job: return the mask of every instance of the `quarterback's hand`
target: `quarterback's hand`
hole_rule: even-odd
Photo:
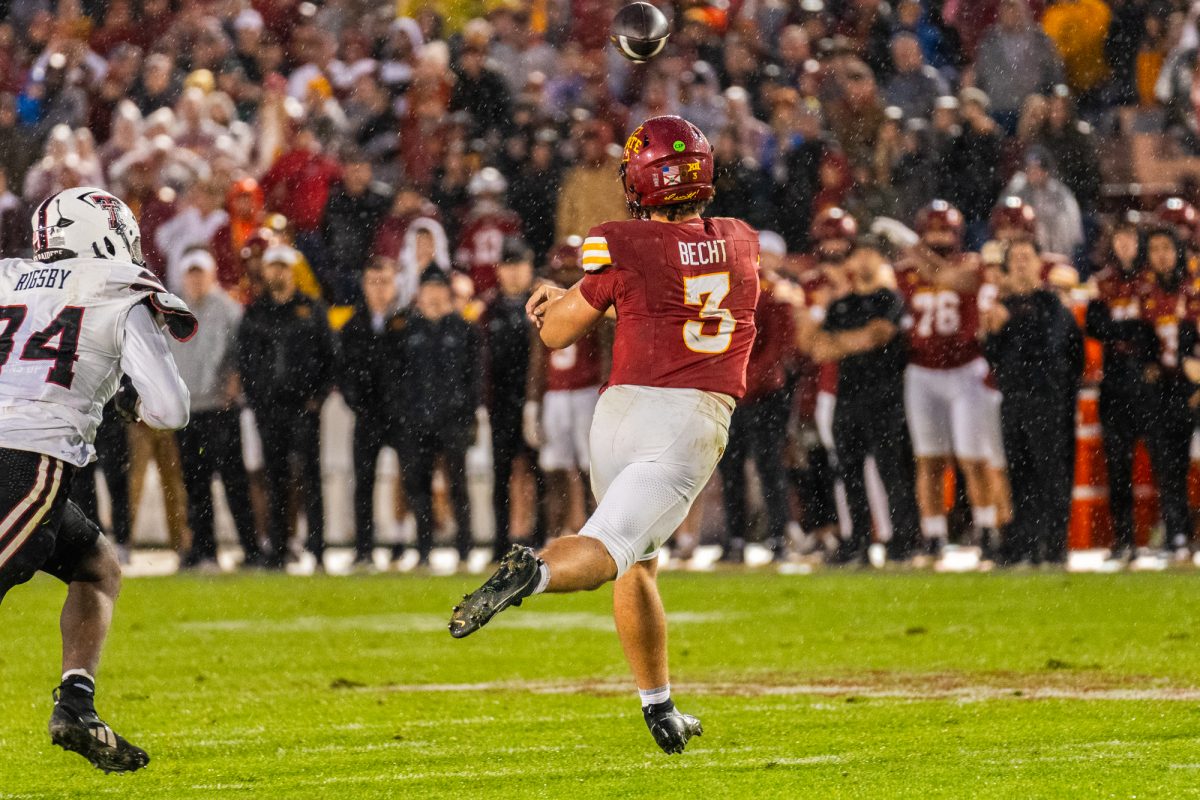
[[[528,401],[523,405],[522,424],[522,432],[524,440],[529,447],[536,450],[541,448],[544,443],[544,433],[541,421],[541,411],[540,402]]]
[[[538,330],[542,327],[544,314],[549,305],[566,295],[567,290],[552,284],[544,283],[534,288],[534,289],[526,305],[526,310],[528,318]]]
[[[136,423],[141,419],[138,411],[139,395],[131,380],[128,376],[122,376],[120,385],[113,399],[115,410],[124,421],[130,423]]]

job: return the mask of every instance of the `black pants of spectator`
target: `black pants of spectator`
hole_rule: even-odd
[[[404,486],[416,522],[418,554],[422,563],[427,562],[434,543],[433,493],[432,488],[434,471],[440,456],[445,468],[457,530],[456,547],[461,560],[468,556],[473,543],[470,521],[470,509],[466,478],[465,459],[469,438],[462,430],[453,429],[431,430],[410,430],[405,431],[403,440]]]
[[[375,414],[360,414],[356,418],[353,440],[353,460],[355,476],[355,558],[359,561],[369,561],[376,544],[374,518],[374,498],[378,457],[383,448],[395,444],[393,427],[388,421]]]
[[[893,532],[892,539],[888,544],[889,557],[900,561],[910,555],[919,531],[919,515],[915,494],[915,466],[903,406],[898,402],[851,400],[839,400],[834,410],[833,431],[838,468],[844,486],[851,524],[851,547],[864,550],[870,543],[872,523],[864,473],[867,456],[874,457],[888,500]]]
[[[1074,484],[1074,468],[1064,469],[1067,453],[1074,454],[1075,434],[1072,421],[1065,418],[1064,406],[1073,405],[1073,398],[1049,396],[1010,395],[1003,398],[1001,409],[1002,433],[1011,487],[1013,516],[1005,532],[1006,538],[1002,545],[1003,559],[1013,562],[1021,561],[1061,563],[1066,560],[1071,491]]]
[[[1193,418],[1182,390],[1169,390],[1161,394],[1119,394],[1102,390],[1100,397],[1100,414],[1109,485],[1109,502],[1116,548],[1132,548],[1134,544],[1132,463],[1136,440],[1143,439],[1146,445],[1159,495],[1159,506],[1169,546],[1191,541],[1187,502],[1187,479]]]
[[[214,504],[211,483],[214,476],[220,476],[239,541],[247,560],[256,561],[260,555],[249,491],[249,487],[243,456],[239,409],[194,412],[187,427],[176,432],[185,487],[187,495],[188,521],[193,537],[190,561],[215,558],[217,554],[217,545],[214,533]]]
[[[104,408],[101,424],[98,428],[94,444],[96,450],[97,460],[83,468],[77,469],[71,488],[71,498],[80,508],[88,519],[99,520],[95,476],[98,468],[103,475],[111,500],[112,537],[118,545],[128,546],[131,536],[131,516],[128,475],[129,463],[129,450],[126,424],[115,411],[115,407],[111,403]]]
[[[732,415],[727,446],[719,465],[726,522],[726,537],[724,548],[727,553],[740,551],[744,546],[749,530],[745,468],[747,460],[753,459],[760,479],[766,516],[766,542],[775,554],[782,552],[786,541],[786,528],[789,514],[786,476],[783,461],[788,417],[790,410],[790,394],[784,389],[738,406]]]
[[[515,408],[494,408],[491,415],[492,451],[494,469],[493,506],[495,521],[495,536],[493,544],[493,560],[498,560],[509,550],[511,506],[510,487],[514,461],[523,456],[529,465],[535,482],[536,494],[535,526],[531,545],[537,547],[545,545],[546,523],[544,504],[546,489],[544,477],[537,463],[537,453],[525,443],[522,433],[522,408]]]
[[[293,457],[299,464],[300,485],[298,494],[305,506],[307,525],[307,548],[322,564],[324,552],[324,513],[320,453],[320,416],[318,411],[280,408],[254,411],[262,444],[268,495],[268,536],[272,546],[274,565],[281,566],[286,555],[289,524],[290,497],[293,485],[292,472]]]

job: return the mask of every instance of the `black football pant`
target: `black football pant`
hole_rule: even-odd
[[[1059,564],[1065,561],[1074,475],[1073,462],[1075,435],[1073,417],[1066,414],[1065,409],[1074,405],[1074,397],[1006,395],[1001,404],[1001,426],[1011,488],[1013,515],[1003,544],[1005,556],[1015,561],[1026,559],[1038,563],[1043,560]]]
[[[127,425],[116,412],[114,404],[110,403],[104,408],[101,424],[97,431],[95,442],[97,460],[83,468],[78,469],[72,484],[71,498],[89,520],[99,519],[95,479],[97,468],[104,478],[111,500],[112,537],[117,544],[128,545],[131,537],[131,512],[129,498],[129,451]]]
[[[493,549],[496,558],[503,556],[510,546],[510,483],[513,471],[513,461],[523,456],[530,466],[536,487],[536,519],[532,545],[539,548],[545,544],[546,524],[544,505],[546,490],[544,477],[538,465],[537,453],[525,443],[522,432],[522,408],[518,406],[514,408],[495,408],[491,415],[492,449],[494,472],[493,495],[493,506],[495,521],[495,534]]]
[[[403,440],[403,471],[405,490],[416,521],[418,554],[422,562],[427,561],[434,545],[434,528],[432,483],[439,456],[444,466],[449,486],[449,494],[457,529],[456,545],[460,558],[464,559],[468,556],[473,543],[470,521],[470,509],[466,477],[465,458],[469,442],[467,431],[451,428],[438,430],[406,430]]]
[[[378,414],[358,414],[356,418],[353,440],[353,460],[355,476],[354,502],[355,506],[355,560],[369,560],[375,544],[374,498],[378,457],[383,448],[395,444],[392,426]]]
[[[790,410],[790,393],[786,390],[779,390],[747,403],[739,404],[732,415],[727,446],[719,465],[726,522],[725,550],[739,550],[750,532],[747,507],[745,467],[747,460],[753,458],[760,479],[766,515],[766,541],[774,552],[780,552],[786,540],[786,529],[789,512],[785,469],[783,459],[787,436],[787,423]]]
[[[214,476],[220,476],[239,541],[247,559],[254,558],[260,553],[249,494],[249,487],[243,456],[239,409],[193,412],[188,426],[176,433],[187,497],[188,521],[193,534],[192,553],[193,558],[216,558],[217,546],[214,533],[214,507],[211,481]]]
[[[268,534],[277,562],[281,564],[286,555],[289,524],[290,497],[294,483],[292,479],[292,458],[298,462],[300,482],[297,493],[305,507],[308,532],[307,548],[321,562],[324,552],[324,512],[320,458],[320,412],[293,408],[255,409],[255,418],[262,443],[268,498]]]
[[[889,550],[893,558],[904,558],[909,555],[919,533],[919,516],[915,495],[915,467],[904,409],[900,402],[879,402],[872,400],[844,400],[839,398],[834,409],[833,432],[838,470],[844,485],[851,524],[851,544],[864,549],[870,543],[871,521],[864,471],[867,455],[873,456],[888,498],[893,535]]]
[[[1187,480],[1193,419],[1183,387],[1172,387],[1160,392],[1134,394],[1101,389],[1100,414],[1107,468],[1110,511],[1116,548],[1134,546],[1132,463],[1135,443],[1140,438],[1145,441],[1159,494],[1159,506],[1168,544],[1172,546],[1191,540],[1187,503]]]

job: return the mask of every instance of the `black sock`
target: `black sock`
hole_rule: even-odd
[[[668,713],[676,709],[673,702],[670,698],[660,703],[651,704],[643,707],[644,715],[648,718],[664,713]]]

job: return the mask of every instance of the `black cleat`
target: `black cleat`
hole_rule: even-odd
[[[60,687],[54,691],[55,707],[48,725],[52,743],[68,751],[80,754],[94,766],[106,773],[121,772],[133,772],[146,766],[150,759],[145,751],[129,743],[98,717],[90,698]]]
[[[543,564],[530,547],[515,544],[501,560],[497,571],[476,591],[464,597],[462,602],[454,607],[448,629],[454,638],[464,638],[485,625],[499,612],[511,606],[519,606],[524,598],[530,595],[536,586],[540,568]]]
[[[670,754],[682,753],[692,736],[700,736],[703,732],[701,723],[696,717],[682,713],[675,708],[673,702],[669,701],[645,707],[643,712],[646,723],[656,742],[665,753]]]

